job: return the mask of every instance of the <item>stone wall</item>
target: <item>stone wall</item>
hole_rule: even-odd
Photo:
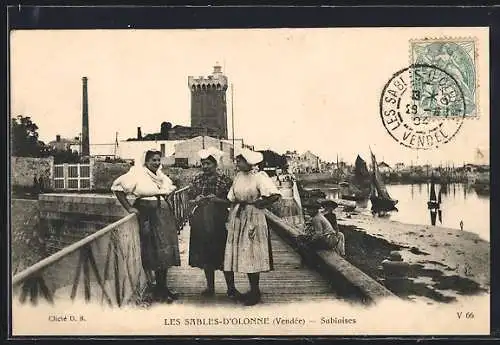
[[[201,173],[201,168],[188,168],[168,167],[164,167],[163,170],[164,173],[171,178],[175,185],[179,188],[189,185],[194,176]],[[233,179],[235,175],[234,169],[221,168],[222,173]]]
[[[131,165],[124,163],[113,163],[95,162],[93,170],[93,190],[97,192],[110,192],[110,187],[115,179],[129,171]],[[201,171],[199,168],[187,168],[187,169],[172,167],[164,167],[163,172],[172,179],[172,180],[177,187],[183,187],[189,184],[192,178]]]
[[[97,191],[110,192],[110,188],[112,184],[115,179],[129,171],[131,165],[127,163],[109,163],[96,161],[93,166],[92,174],[93,178],[93,190]]]
[[[43,240],[44,234],[40,225],[39,204],[37,200],[11,199],[11,247],[12,269],[14,274],[34,264],[46,256]]]
[[[22,157],[17,157],[11,156],[11,184],[13,187],[28,188],[33,187],[35,175],[38,178],[42,176],[44,187],[48,189],[52,188],[53,167],[54,163],[53,157],[44,158]]]
[[[40,195],[38,202],[40,211],[41,227],[46,229],[46,237],[47,251],[53,253],[73,243],[90,235],[125,216],[128,214],[113,195],[65,193],[64,194],[49,193]],[[133,203],[133,197],[129,200]]]
[[[170,177],[174,184],[179,188],[189,185],[193,177],[201,172],[201,168],[187,168],[167,167],[163,167],[163,171],[166,175]]]
[[[33,187],[33,180],[35,176],[44,176],[44,185],[46,190],[50,190],[53,185],[53,159],[42,159],[22,157],[12,157],[12,185],[24,188],[29,188]],[[130,170],[131,165],[127,163],[110,163],[95,161],[92,167],[92,191],[110,193],[110,188],[114,180]],[[163,172],[170,177],[176,186],[181,187],[188,185],[194,176],[202,171],[200,168],[190,168],[164,167]],[[230,172],[225,171],[226,175]]]

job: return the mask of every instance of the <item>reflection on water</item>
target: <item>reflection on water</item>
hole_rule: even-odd
[[[442,197],[441,208],[441,220],[439,225],[450,228],[460,229],[460,221],[463,221],[465,230],[477,233],[483,238],[489,240],[489,231],[490,227],[489,220],[490,216],[489,211],[489,196],[478,195],[475,190],[469,186],[461,184],[443,185],[436,184],[436,193],[441,189]],[[426,204],[429,199],[430,191],[429,183],[424,189],[425,193],[410,193],[412,185],[389,185],[387,188],[392,197],[399,200],[398,206],[399,212],[391,214],[391,219],[407,223],[424,224],[432,224],[432,215],[429,217],[429,211]]]
[[[479,234],[481,238],[489,241],[490,223],[490,212],[489,207],[490,199],[489,195],[478,195],[475,190],[469,186],[461,184],[449,184],[447,186],[436,184],[436,194],[441,189],[442,199],[440,210],[434,212],[428,209],[427,204],[430,194],[430,184],[420,184],[418,185],[387,185],[388,192],[393,198],[398,200],[397,208],[399,212],[390,213],[390,219],[406,223],[414,224],[435,225],[449,228],[460,229],[460,222],[463,221],[464,226],[464,230]],[[325,190],[329,197],[338,198],[338,193],[334,190]],[[371,208],[370,202],[368,202],[367,209]]]
[[[436,221],[437,211],[434,209],[430,209],[432,210],[429,210],[431,222],[431,225],[435,226],[436,225]]]

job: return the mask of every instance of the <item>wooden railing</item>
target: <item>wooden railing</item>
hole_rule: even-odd
[[[142,267],[140,248],[139,227],[136,215],[130,214],[93,234],[53,254],[14,276],[12,282],[13,296],[22,303],[29,302],[36,305],[41,299],[53,305],[58,300],[79,300],[90,301],[118,307],[132,302],[139,298],[146,286],[146,275]],[[174,192],[171,196],[171,202],[179,228],[183,226],[187,220],[189,210],[188,197],[189,186]]]
[[[177,222],[178,232],[182,229],[188,220],[190,207],[189,204],[189,192],[190,186],[185,186],[171,194],[169,199],[170,199],[173,210]]]
[[[18,297],[22,304],[28,300],[34,304],[38,304],[40,297],[52,304],[58,299],[71,300],[99,301],[112,306],[120,306],[128,303],[139,295],[145,286],[146,278],[142,265],[140,253],[139,228],[136,215],[130,214],[114,223],[42,260],[34,265],[14,276],[12,281],[13,295]]]

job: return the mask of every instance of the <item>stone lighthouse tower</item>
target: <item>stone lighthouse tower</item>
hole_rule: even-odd
[[[212,74],[207,76],[196,77],[188,76],[188,83],[191,93],[191,127],[205,128],[209,128],[218,130],[219,138],[228,139],[227,118],[226,91],[228,87],[228,79],[223,73],[220,65],[216,64]]]

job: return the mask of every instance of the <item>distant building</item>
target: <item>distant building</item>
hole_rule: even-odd
[[[142,161],[144,152],[148,150],[153,149],[161,152],[163,160],[164,161],[166,157],[173,155],[175,152],[175,145],[183,141],[184,140],[146,140],[132,141],[126,140],[124,141],[120,141],[118,145],[118,156],[122,159],[130,160],[134,160],[136,163]]]
[[[95,158],[98,159],[115,158],[119,156],[119,145],[111,143],[112,144],[90,144],[90,155]]]
[[[63,151],[70,150],[80,152],[80,149],[81,145],[79,137],[76,137],[72,139],[63,138],[59,135],[56,135],[56,140],[52,141],[49,142],[48,145],[51,149],[56,150]]]
[[[172,165],[186,167],[200,166],[200,159],[198,155],[198,151],[204,148],[213,147],[217,148],[225,153],[221,160],[222,166],[228,167],[233,165],[233,157],[235,154],[233,146],[228,140],[223,140],[206,136],[199,136],[191,139],[178,142],[174,145],[174,153],[165,158],[165,165]],[[240,146],[237,151],[241,150]]]
[[[394,169],[396,172],[400,172],[405,170],[405,164],[401,162],[399,162],[395,164]]]
[[[293,173],[298,173],[319,172],[322,166],[320,158],[308,150],[304,154],[299,154],[295,151],[289,151],[285,152],[285,156],[287,160],[288,166],[289,171]]]
[[[299,154],[295,151],[286,151],[285,154],[284,154],[287,160],[288,168],[288,172],[293,173],[298,173],[299,171]]]
[[[188,76],[188,84],[191,94],[191,126],[176,125],[174,126],[169,122],[165,121],[161,123],[159,132],[143,135],[140,127],[137,128],[137,134],[135,138],[130,138],[126,141],[171,141],[192,139],[201,136],[207,136],[220,139],[228,139],[227,122],[227,115],[226,92],[228,85],[228,78],[222,72],[221,66],[215,65],[212,75],[198,77]]]
[[[201,76],[197,78],[192,76],[188,76],[188,85],[191,92],[191,126],[194,127],[214,129],[218,131],[218,134],[213,136],[224,139],[228,139],[227,124],[227,116],[226,93],[228,86],[228,78],[222,73],[222,69],[220,65],[216,64],[212,74],[207,76]]]
[[[385,174],[386,173],[390,173],[392,169],[391,168],[387,163],[382,161],[383,162],[378,163],[378,168],[380,172]]]
[[[160,128],[159,132],[143,135],[141,127],[137,127],[137,134],[136,138],[130,138],[126,141],[164,141],[169,140],[173,141],[178,140],[184,140],[191,139],[198,136],[206,136],[219,137],[219,130],[217,129],[197,127],[191,127],[179,125],[172,126],[171,122],[162,122]]]
[[[432,166],[429,164],[425,164],[424,166],[423,164],[421,171],[425,173],[430,173],[432,170]]]

